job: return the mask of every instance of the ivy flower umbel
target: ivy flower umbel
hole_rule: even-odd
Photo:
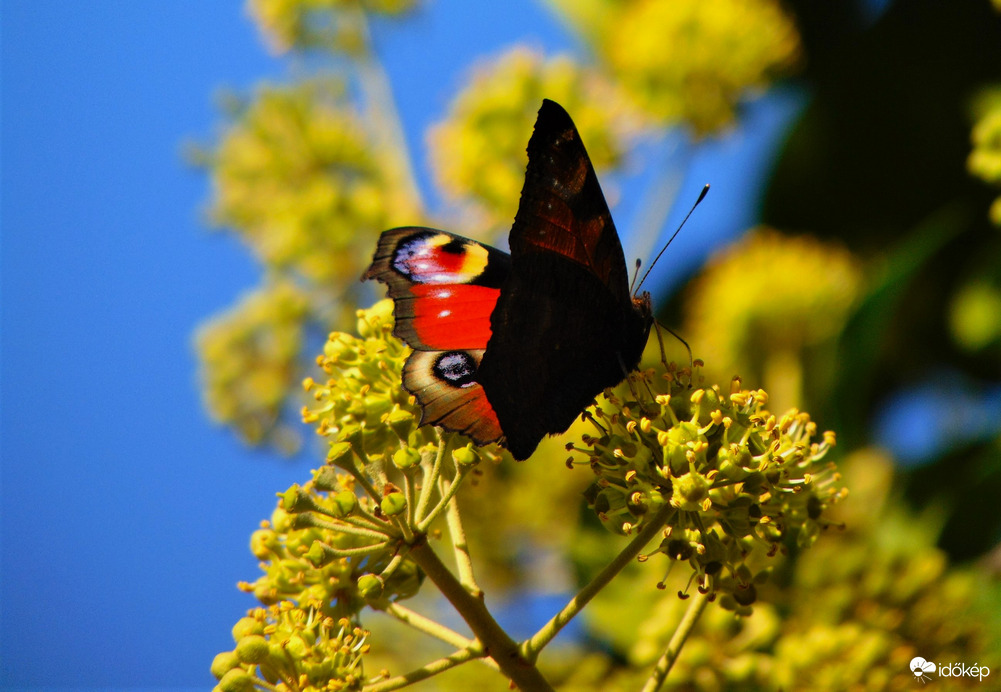
[[[616,165],[623,155],[623,135],[630,119],[607,82],[566,55],[547,59],[540,54],[522,46],[518,46],[492,59],[474,71],[469,82],[451,104],[447,118],[432,129],[429,136],[433,168],[440,185],[452,197],[474,202],[485,215],[488,224],[507,225],[514,216],[525,177],[526,155],[525,142],[543,97],[555,100],[571,112],[594,164],[599,169]]]
[[[364,680],[362,657],[371,649],[367,641],[369,633],[345,618],[336,619],[322,614],[314,608],[302,608],[289,601],[282,601],[266,608],[253,609],[233,627],[232,633],[236,646],[233,650],[218,654],[212,663],[211,672],[219,681],[216,690],[220,692],[250,692],[267,682],[271,689],[293,691],[323,690],[331,692],[361,689]]]
[[[394,15],[404,12],[415,4],[415,0],[248,0],[247,7],[274,52],[285,52],[293,48],[307,49],[316,48],[353,55],[362,51],[367,43],[366,31],[360,15],[365,12]]]
[[[1001,88],[985,99],[984,111],[972,131],[973,148],[967,161],[967,167],[971,173],[991,184],[1001,185]],[[989,217],[994,224],[1001,226],[1001,196],[992,203],[989,212]]]
[[[370,256],[372,243],[382,229],[420,218],[420,211],[394,169],[399,163],[373,130],[370,120],[350,103],[343,81],[318,78],[295,86],[262,86],[249,103],[236,109],[235,118],[215,150],[209,156],[215,198],[211,210],[214,223],[234,229],[268,268],[293,273],[321,285],[351,287]]]
[[[754,599],[754,581],[764,577],[766,572],[753,573],[748,558],[757,544],[772,554],[784,545],[810,546],[826,523],[821,519],[826,508],[844,495],[834,465],[822,460],[834,442],[833,432],[820,435],[808,414],[792,410],[778,418],[766,410],[767,396],[762,390],[741,390],[737,379],[728,394],[717,386],[688,390],[685,373],[670,371],[658,377],[651,371],[635,373],[589,413],[598,434],[584,436],[582,444],[567,447],[587,457],[571,456],[568,465],[587,464],[597,477],[585,497],[604,525],[613,532],[628,534],[641,529],[649,518],[669,512],[661,544],[652,552],[664,554],[673,561],[690,563],[703,593],[722,590],[732,596],[723,605],[748,606]]]
[[[247,443],[255,444],[267,440],[290,452],[298,443],[298,434],[281,422],[281,414],[294,387],[303,340],[303,326],[309,306],[307,297],[292,282],[281,281],[270,284],[248,295],[237,305],[201,328],[196,337],[205,406],[215,420],[232,426]]]
[[[328,462],[337,465],[353,455],[365,465],[392,461],[391,457],[402,445],[415,451],[435,444],[438,438],[430,427],[418,430],[420,411],[413,398],[401,385],[401,372],[410,348],[392,336],[393,302],[387,298],[375,304],[371,309],[358,311],[357,331],[360,337],[339,332],[331,334],[316,365],[330,378],[322,382],[307,377],[303,386],[316,403],[303,408],[303,421],[314,425],[317,433],[328,440]]]
[[[668,3],[657,0],[599,1],[586,3],[552,0],[585,34],[616,79],[639,106],[666,126],[686,122],[699,136],[713,133],[735,121],[738,103],[748,90],[766,88],[774,77],[788,72],[800,58],[800,42],[795,26],[776,0],[676,0]]]

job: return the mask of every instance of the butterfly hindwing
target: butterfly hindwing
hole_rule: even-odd
[[[503,434],[496,416],[481,385],[474,380],[484,350],[463,350],[459,351],[414,351],[404,365],[403,374],[404,385],[418,400],[422,407],[421,424],[431,423],[468,436],[479,444],[502,440]]]
[[[421,424],[430,423],[466,434],[480,444],[501,440],[503,435],[481,385],[475,381],[475,375],[491,333],[489,320],[510,265],[509,255],[466,238],[434,229],[418,227],[404,227],[383,232],[372,264],[362,279],[376,279],[386,284],[395,303],[395,334],[414,349],[404,365],[403,386],[416,397],[422,408]]]

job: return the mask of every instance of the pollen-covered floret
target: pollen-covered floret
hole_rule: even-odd
[[[236,645],[234,650],[218,654],[212,663],[211,672],[220,681],[215,689],[221,692],[259,689],[267,682],[268,689],[305,691],[309,690],[335,692],[361,689],[364,682],[363,657],[371,650],[367,640],[369,632],[357,626],[348,618],[335,618],[321,613],[317,608],[299,606],[290,601],[282,601],[265,608],[254,608],[234,626],[232,633]]]

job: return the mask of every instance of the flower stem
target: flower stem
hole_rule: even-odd
[[[471,558],[457,502],[453,501],[446,507],[446,520],[457,565],[459,582],[475,597],[482,597],[482,591],[475,580]],[[444,495],[444,486],[442,482],[442,492]]]
[[[446,437],[439,432],[439,442],[433,463],[426,465],[422,460],[422,467],[425,471],[415,515],[415,524],[419,525],[425,518],[433,491],[437,487],[441,472],[442,462],[445,455],[447,446]]]
[[[472,470],[473,466],[461,466],[447,488],[442,487],[441,496],[438,502],[417,525],[417,530],[422,533],[426,532],[429,526],[441,511],[447,507],[454,497],[466,475]]]
[[[691,599],[685,614],[671,638],[664,653],[658,661],[653,672],[640,692],[657,692],[662,685],[688,637],[694,628],[709,601],[709,594],[698,593]]]
[[[574,596],[567,605],[530,639],[521,646],[522,655],[526,660],[534,662],[543,648],[554,638],[564,626],[570,622],[599,591],[603,588],[631,561],[637,556],[647,543],[658,534],[676,509],[666,503],[646,524],[643,528],[633,539],[608,565]]]
[[[473,650],[480,645],[475,641],[467,638],[455,631],[398,603],[392,603],[385,609],[386,613],[417,630],[434,637],[459,649],[466,649]],[[499,668],[493,660],[488,658],[482,658],[482,663],[499,672]]]
[[[363,692],[387,692],[405,687],[443,672],[464,663],[482,656],[482,651],[478,652],[470,649],[463,649],[456,652],[451,655],[429,663],[415,670],[403,675],[394,677],[363,688]]]
[[[532,662],[525,660],[520,653],[518,646],[500,626],[489,612],[482,598],[471,595],[440,560],[428,543],[425,537],[421,537],[411,548],[410,556],[449,601],[469,626],[487,654],[497,663],[503,673],[523,692],[550,692],[552,688]]]

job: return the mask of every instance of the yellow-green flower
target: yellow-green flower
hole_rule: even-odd
[[[360,461],[364,466],[379,461],[391,464],[401,444],[412,450],[434,446],[437,441],[432,428],[418,429],[420,410],[414,399],[401,385],[401,370],[410,348],[391,335],[393,302],[385,298],[370,309],[358,311],[358,336],[337,332],[331,334],[317,363],[327,379],[307,378],[303,386],[315,402],[303,408],[303,420],[315,426],[316,432],[328,439],[328,462],[340,466]]]
[[[587,464],[597,478],[585,496],[606,528],[619,533],[633,533],[668,505],[671,509],[662,542],[656,550],[674,561],[690,563],[702,591],[727,593],[722,603],[731,609],[746,609],[754,600],[755,583],[767,576],[763,570],[753,571],[747,560],[757,546],[772,554],[782,546],[809,547],[827,522],[822,518],[828,507],[844,495],[834,466],[823,459],[834,442],[833,432],[820,435],[807,414],[793,410],[778,418],[766,410],[767,395],[761,390],[722,392],[719,387],[688,389],[686,373],[668,372],[657,377],[650,371],[633,375],[590,414],[597,434],[584,436],[582,445],[569,447],[586,457],[572,457],[567,464]]]
[[[415,4],[415,0],[247,0],[247,9],[276,52],[284,52],[294,48],[318,48],[350,54],[357,54],[366,48],[367,41],[363,12],[368,12],[393,15],[406,11]]]
[[[937,662],[963,661],[988,666],[993,673],[999,665],[997,634],[982,614],[996,611],[987,577],[970,569],[951,567],[943,553],[934,547],[934,530],[930,525],[902,509],[892,494],[892,465],[884,454],[867,449],[838,464],[852,490],[851,499],[832,508],[831,515],[842,527],[829,530],[811,549],[769,559],[785,579],[756,585],[759,597],[752,611],[738,618],[723,608],[707,607],[667,679],[674,687],[707,692],[732,689],[789,690],[913,690],[916,683],[907,664],[916,655]],[[592,631],[622,653],[631,666],[620,670],[620,678],[646,671],[662,653],[689,603],[674,595],[687,584],[688,574],[673,573],[664,592],[651,592],[645,564],[620,575],[588,610]],[[637,689],[607,679],[600,684],[573,689]]]
[[[281,423],[281,414],[297,378],[303,340],[303,323],[308,311],[308,300],[292,283],[284,281],[269,285],[245,297],[238,305],[202,327],[196,337],[205,405],[215,420],[233,427],[244,440],[252,444],[268,440],[290,450],[298,439],[297,433]]]
[[[282,601],[265,608],[252,609],[232,630],[236,645],[235,650],[218,654],[210,669],[219,682],[215,689],[221,692],[261,689],[267,684],[267,689],[328,691],[333,692],[360,690],[366,681],[362,660],[371,648],[367,641],[369,634],[346,618],[336,619],[312,607],[302,607],[290,601]]]
[[[840,332],[861,288],[861,271],[858,263],[846,249],[805,236],[789,237],[767,228],[759,228],[713,258],[701,275],[689,287],[685,303],[686,324],[684,333],[699,357],[705,359],[711,379],[724,381],[738,372],[750,381],[763,382],[773,399],[778,399],[782,407],[801,404],[799,381],[804,352],[825,342]]]
[[[657,0],[592,1],[582,6],[568,0],[556,0],[556,4],[584,31],[617,80],[643,109],[664,124],[688,123],[698,135],[715,132],[735,119],[738,102],[749,90],[765,88],[777,76],[787,73],[797,62],[800,52],[799,38],[794,24],[775,0],[675,0],[668,2]]]
[[[287,87],[262,87],[250,104],[237,117],[210,158],[214,197],[211,212],[215,223],[235,229],[268,268],[299,274],[309,281],[330,287],[337,297],[353,286],[368,261],[378,233],[390,226],[420,221],[420,211],[391,169],[397,163],[391,154],[381,150],[364,117],[349,104],[341,86],[335,81],[317,80]]]
[[[439,184],[452,197],[477,203],[488,224],[507,228],[513,220],[524,179],[527,160],[526,147],[537,112],[544,97],[558,102],[572,115],[593,163],[599,168],[615,165],[621,157],[623,148],[617,127],[627,126],[620,117],[624,111],[612,94],[611,88],[592,72],[578,65],[569,57],[544,58],[539,54],[519,45],[475,69],[468,84],[453,102],[446,120],[434,127],[429,136],[432,165]]]
[[[1001,186],[1001,95],[995,95],[993,102],[987,107],[972,131],[973,149],[967,161],[968,171],[987,182]],[[990,206],[989,215],[992,222],[1001,226],[1001,195]]]
[[[964,348],[971,351],[978,351],[1001,341],[1001,287],[985,279],[975,279],[959,289],[953,297],[949,315],[949,324],[955,340]]]

